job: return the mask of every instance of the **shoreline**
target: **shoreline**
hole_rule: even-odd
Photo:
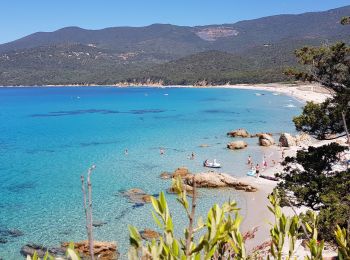
[[[252,90],[273,92],[274,95],[278,95],[282,94],[296,98],[299,102],[308,102],[312,101],[316,103],[322,103],[328,98],[332,96],[331,91],[323,87],[318,84],[312,83],[304,83],[298,82],[296,83],[270,83],[248,84],[220,85],[197,86],[193,85],[170,85],[148,84],[149,85],[141,84],[134,84],[96,85],[92,84],[86,85],[51,85],[29,86],[0,86],[0,88],[54,88],[63,87],[67,88],[82,87],[102,87],[129,88],[165,88],[194,88],[207,89],[216,88],[231,89]]]
[[[254,236],[254,238],[246,241],[246,248],[249,253],[258,246],[268,241],[269,241],[271,225],[268,223],[274,223],[275,220],[273,215],[267,207],[269,203],[267,196],[272,193],[273,189],[277,186],[278,181],[273,181],[262,178],[258,178],[247,176],[239,178],[239,179],[258,188],[258,191],[250,193],[244,192],[238,192],[244,197],[246,205],[246,214],[243,219],[241,228],[243,233],[251,231],[258,228]],[[311,143],[298,146],[287,147],[281,149],[276,145],[269,147],[270,151],[276,154],[281,158],[282,149],[285,151],[285,157],[290,156],[296,156],[297,151],[312,146],[317,147],[335,142],[346,143],[346,137],[340,137],[333,140],[319,140],[313,139]],[[279,159],[276,164],[276,165],[269,167],[264,171],[260,173],[268,176],[274,176],[274,174],[283,170],[283,167]],[[295,255],[303,259],[306,251],[300,244],[297,245]],[[296,215],[291,207],[283,207],[282,210],[287,216],[291,216]],[[298,214],[305,212],[309,209],[303,206],[295,209]],[[332,251],[328,252],[324,251],[333,255]]]

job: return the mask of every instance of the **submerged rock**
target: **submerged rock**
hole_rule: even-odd
[[[101,221],[96,220],[95,222],[94,220],[92,226],[96,227],[100,227],[107,224],[107,222]]]
[[[4,244],[8,242],[9,241],[5,238],[0,237],[0,244]]]
[[[152,241],[154,239],[159,239],[160,235],[159,233],[153,230],[149,229],[145,229],[141,231],[140,232],[141,238],[148,241]]]
[[[275,142],[272,136],[268,134],[261,134],[259,137],[259,145],[262,146],[270,146],[274,144]]]
[[[16,237],[23,236],[24,234],[23,232],[17,229],[0,229],[0,235],[6,237]]]
[[[113,260],[118,259],[119,253],[118,253],[116,244],[112,242],[108,242],[94,241],[94,255],[96,259],[105,260]],[[88,241],[82,241],[80,242],[76,242],[74,243],[75,249],[80,255],[83,259],[89,259],[90,254],[89,251],[89,246]],[[62,243],[62,248],[66,249],[69,245],[69,242],[66,242]]]
[[[172,178],[172,174],[168,172],[163,172],[160,174],[160,178],[163,179],[168,179]]]
[[[232,150],[243,149],[247,147],[249,145],[246,142],[242,141],[233,141],[235,142],[231,142],[227,144],[227,148]]]
[[[228,136],[233,137],[241,137],[245,138],[250,137],[250,134],[246,131],[248,130],[242,129],[236,129],[238,130],[234,130],[227,133]]]
[[[44,256],[48,251],[52,256],[57,257],[61,257],[65,255],[66,249],[62,248],[48,248],[41,245],[33,244],[26,244],[21,248],[20,253],[25,257],[29,256],[33,256],[34,252],[36,252],[40,258]]]
[[[289,147],[294,146],[296,145],[296,141],[295,136],[294,138],[291,134],[287,133],[282,133],[279,139],[279,141],[282,147]]]
[[[122,195],[127,198],[128,198],[131,203],[139,204],[142,203],[150,203],[151,201],[151,195],[150,195],[146,193],[142,190],[137,188],[135,188],[122,192]]]

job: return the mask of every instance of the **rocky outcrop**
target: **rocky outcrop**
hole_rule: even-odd
[[[118,259],[118,255],[117,248],[116,244],[112,242],[106,242],[94,241],[94,255],[96,259],[107,260],[113,260]],[[75,251],[78,252],[83,259],[89,259],[90,254],[89,253],[89,246],[88,241],[82,241],[80,242],[76,242],[74,243]],[[66,242],[62,243],[62,248],[66,249],[69,245],[69,242]]]
[[[242,141],[233,141],[235,142],[231,142],[227,144],[227,148],[233,150],[243,149],[247,147],[249,145],[246,142]]]
[[[153,230],[149,229],[145,229],[141,231],[140,230],[140,235],[142,239],[149,241],[152,241],[153,239],[158,240],[160,236],[161,235],[157,232]]]
[[[122,195],[127,198],[128,198],[131,203],[150,203],[151,201],[151,195],[150,195],[146,193],[142,190],[137,188],[135,188],[122,192]]]
[[[229,187],[233,188],[237,190],[243,190],[249,192],[253,192],[257,191],[257,188],[251,185],[229,175],[224,173],[208,172],[209,173],[204,173],[196,174],[194,178],[192,174],[186,176],[184,179],[185,184],[190,185],[188,186],[193,186],[193,181],[195,181],[196,185],[196,187],[201,188],[218,188]]]
[[[269,146],[274,145],[275,142],[272,136],[268,134],[261,134],[259,137],[259,145],[262,146]]]
[[[179,167],[179,168],[175,170],[171,177],[174,178],[178,177],[178,176],[182,177],[187,175],[191,173],[189,172],[188,168],[184,167]]]
[[[282,147],[287,147],[296,146],[296,141],[295,136],[294,138],[291,134],[287,133],[282,133],[279,139],[279,141]]]
[[[241,137],[245,138],[250,137],[249,132],[248,134],[247,130],[243,129],[236,129],[238,130],[234,130],[227,133],[228,136],[233,137]]]
[[[299,134],[295,136],[295,140],[297,145],[310,145],[312,142],[312,137],[309,135],[305,133],[300,133],[302,134]]]

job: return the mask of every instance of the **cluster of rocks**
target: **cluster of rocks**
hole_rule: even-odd
[[[270,146],[275,145],[275,141],[271,133],[263,133],[249,134],[247,130],[243,129],[236,129],[238,130],[231,131],[227,133],[228,136],[233,137],[247,138],[258,137],[260,147],[261,145],[266,147]],[[309,135],[304,133],[294,136],[290,134],[286,133],[282,133],[279,139],[279,143],[282,147],[286,147],[297,146],[305,144],[308,145],[312,143],[312,139]],[[245,141],[241,140],[237,140],[227,144],[227,148],[233,150],[244,149],[249,145]]]
[[[259,139],[259,145],[262,146],[270,146],[275,144],[275,142],[273,138],[271,133],[263,133],[249,134],[247,130],[243,129],[236,129],[238,130],[231,131],[227,133],[228,136],[233,137],[249,138],[258,137]],[[241,140],[231,142],[227,144],[227,148],[232,150],[243,149],[247,147],[248,145],[245,141]]]
[[[68,242],[63,242],[60,247],[54,247],[50,248],[35,244],[27,244],[21,248],[20,253],[25,257],[29,256],[33,256],[34,252],[37,252],[38,257],[43,258],[47,251],[51,255],[56,258],[63,259],[69,259],[65,255],[67,249],[70,243]],[[107,260],[114,260],[118,259],[119,253],[118,253],[116,244],[112,242],[106,242],[94,241],[94,255],[96,259]],[[90,259],[90,257],[88,241],[82,241],[80,242],[75,242],[74,247],[75,251],[80,255],[81,259]]]
[[[183,186],[190,195],[193,190],[193,181],[195,181],[196,187],[201,188],[222,188],[226,187],[233,188],[237,190],[243,190],[249,192],[253,192],[257,191],[257,188],[248,183],[242,181],[227,174],[223,173],[212,172],[200,173],[194,174],[190,173],[188,169],[184,167],[180,167],[173,172],[175,173],[166,173],[167,178],[174,178],[180,176],[183,180],[184,184]],[[173,193],[175,192],[171,187],[167,192]],[[162,173],[161,176],[164,180],[165,173]]]

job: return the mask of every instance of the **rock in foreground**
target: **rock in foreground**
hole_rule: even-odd
[[[106,242],[94,241],[94,254],[96,259],[107,260],[114,260],[118,259],[118,255],[117,248],[116,244],[112,242]],[[89,248],[88,241],[82,241],[80,242],[76,242],[74,243],[75,249],[81,256],[84,259],[89,259],[90,254],[89,253]],[[69,244],[68,242],[64,242],[63,244],[62,242],[62,248],[66,248],[70,245]]]
[[[66,250],[62,248],[48,248],[41,245],[33,244],[26,244],[21,248],[20,253],[25,257],[34,255],[34,252],[36,252],[39,257],[42,258],[46,253],[47,252],[53,256],[56,257],[61,257],[65,255]]]
[[[249,145],[246,142],[242,141],[233,141],[235,142],[231,142],[227,144],[227,148],[233,150],[243,149],[247,147]]]

